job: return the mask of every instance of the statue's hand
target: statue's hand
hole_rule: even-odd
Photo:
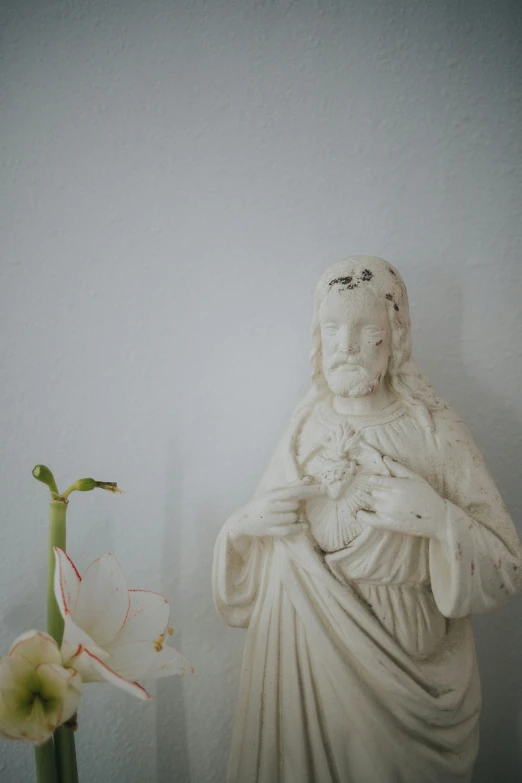
[[[285,536],[294,535],[301,532],[307,528],[307,523],[299,520],[299,512],[302,501],[320,494],[326,494],[326,488],[321,484],[306,484],[301,482],[271,490],[253,499],[234,514],[229,526],[229,534],[233,541],[243,536]]]
[[[423,478],[413,471],[388,457],[384,457],[384,461],[392,476],[371,475],[366,478],[371,497],[370,510],[357,511],[357,519],[373,527],[405,534],[440,539],[443,535],[445,511],[444,500]]]

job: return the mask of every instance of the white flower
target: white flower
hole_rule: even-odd
[[[62,655],[56,642],[47,634],[37,631],[30,631],[16,638],[8,657],[0,658],[0,733],[7,738],[39,743],[46,741],[57,727],[73,716],[77,709],[81,697],[82,681],[75,668],[65,668],[62,664]]]
[[[71,559],[60,549],[55,547],[56,564],[55,575],[55,595],[65,623],[62,647],[63,659],[79,671],[84,682],[107,681],[142,699],[151,698],[147,692],[136,680],[144,678],[157,678],[178,674],[191,674],[194,670],[180,652],[164,644],[167,635],[172,634],[172,630],[168,625],[170,610],[166,597],[154,592],[141,590],[128,590],[125,578],[118,562],[110,553],[92,563],[81,578]]]

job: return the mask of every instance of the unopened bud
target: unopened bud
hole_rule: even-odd
[[[38,480],[47,485],[52,493],[58,495],[58,489],[53,475],[50,469],[44,465],[39,464],[35,466],[32,471],[33,476]]]
[[[63,493],[63,497],[67,498],[72,491],[90,491],[96,488],[100,488],[115,493],[122,493],[122,490],[119,489],[116,482],[108,482],[98,481],[91,478],[83,478],[76,481]]]
[[[92,490],[96,487],[96,483],[94,479],[90,478],[83,478],[76,481],[73,486],[75,490],[82,491],[88,491]]]

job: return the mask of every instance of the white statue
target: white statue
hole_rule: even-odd
[[[253,499],[229,518],[216,542],[213,581],[217,612],[230,626],[247,627],[239,704],[226,780],[233,783],[451,783],[469,781],[478,746],[478,725],[481,697],[470,614],[500,607],[519,590],[522,570],[520,544],[513,524],[470,432],[446,402],[437,396],[411,357],[410,322],[406,289],[398,271],[383,259],[355,255],[331,267],[318,283],[313,324],[313,388],[296,410]]]

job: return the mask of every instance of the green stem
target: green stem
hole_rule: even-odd
[[[34,747],[35,758],[36,776],[37,783],[57,783],[57,775],[53,739],[51,738],[44,743]]]
[[[56,761],[58,776],[58,783],[78,783],[78,776],[76,754],[75,743],[75,739],[73,731],[65,726],[60,726],[54,733],[54,738],[56,757]]]
[[[54,589],[55,557],[53,547],[58,547],[65,551],[66,549],[66,519],[67,503],[55,500],[50,500],[49,529],[47,605],[47,620],[48,632],[60,646],[63,636],[64,622],[55,598]]]
[[[66,552],[66,520],[67,502],[60,500],[50,500],[49,531],[48,583],[47,602],[47,623],[49,633],[60,646],[63,638],[64,622],[55,598],[54,589],[55,557],[53,547],[58,547]],[[75,739],[73,731],[62,725],[54,733],[54,748],[56,760],[57,779],[58,783],[78,783],[78,776],[75,745]],[[47,779],[42,783],[48,783]]]

